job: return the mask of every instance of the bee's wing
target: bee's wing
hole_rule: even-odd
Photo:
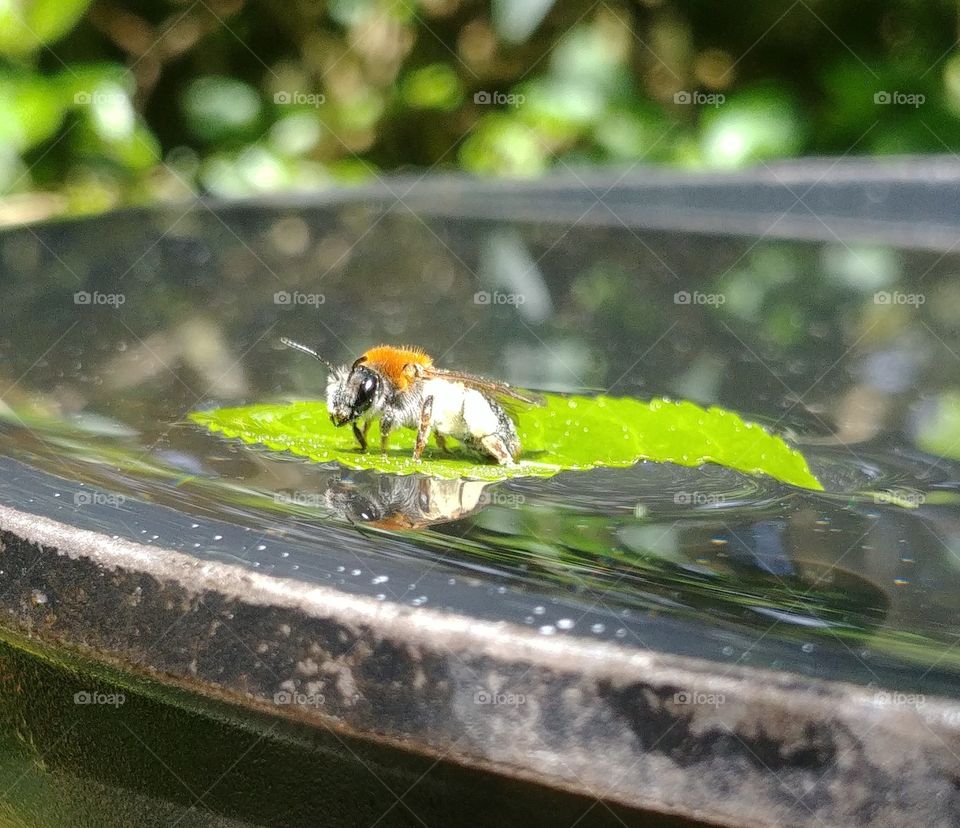
[[[544,398],[538,394],[524,390],[523,392],[517,390],[507,383],[475,375],[467,372],[437,368],[433,366],[421,366],[420,371],[421,376],[428,378],[435,378],[458,382],[508,403],[522,403],[528,405],[541,406],[545,404]]]

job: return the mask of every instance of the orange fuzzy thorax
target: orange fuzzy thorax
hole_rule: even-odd
[[[363,356],[366,364],[375,368],[395,384],[399,390],[405,390],[413,381],[414,377],[403,369],[408,365],[415,364],[427,367],[432,366],[433,362],[431,357],[418,348],[412,347],[397,347],[385,345],[380,345],[365,352]]]

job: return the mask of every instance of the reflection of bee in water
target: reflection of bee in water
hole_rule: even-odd
[[[511,403],[543,404],[537,395],[519,392],[507,384],[462,372],[436,368],[431,358],[420,349],[382,345],[368,350],[350,365],[335,367],[309,348],[284,338],[284,344],[311,355],[328,367],[327,402],[332,422],[338,427],[350,422],[361,450],[367,450],[367,432],[373,420],[380,420],[381,452],[386,452],[390,432],[397,427],[407,427],[418,431],[413,457],[419,460],[432,432],[441,450],[447,451],[445,437],[453,437],[470,449],[492,458],[502,465],[513,465],[520,455],[521,447],[515,425],[505,407]]]
[[[491,484],[478,481],[458,479],[449,480],[417,475],[359,475],[349,480],[332,481],[325,493],[325,504],[338,516],[353,522],[363,522],[378,528],[397,530],[406,530],[420,528],[461,519],[482,508],[484,492]]]

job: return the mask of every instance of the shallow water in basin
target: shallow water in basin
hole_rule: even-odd
[[[955,694],[960,663],[960,474],[960,320],[959,257],[878,247],[650,233],[624,227],[460,221],[413,214],[400,206],[124,213],[98,220],[14,231],[0,238],[5,297],[0,344],[0,502],[107,533],[394,602],[451,609],[528,626],[545,635],[575,635],[744,664]],[[803,452],[826,489],[817,493],[714,466],[691,468],[655,463],[496,484],[379,475],[317,464],[209,435],[185,420],[189,411],[212,406],[321,396],[325,377],[317,364],[279,346],[281,335],[308,342],[334,361],[347,361],[380,340],[419,344],[445,364],[560,393],[604,392],[647,399],[660,394],[724,407],[765,425]]]

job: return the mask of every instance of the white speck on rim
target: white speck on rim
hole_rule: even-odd
[[[542,606],[536,606],[533,610],[534,615],[543,615],[545,612],[545,608]]]
[[[362,574],[360,569],[354,569],[352,571],[351,569],[351,574],[354,578]]]
[[[258,544],[256,548],[258,552],[259,551],[265,551],[267,548],[265,544]]]
[[[602,634],[605,630],[605,625],[601,623],[596,623],[591,626],[591,631],[596,634]]]
[[[551,635],[555,633],[556,629],[553,625],[544,625],[539,628],[539,633],[546,635]]]
[[[388,582],[390,576],[384,575],[379,575],[372,578],[371,582],[373,585],[377,585]]]
[[[223,539],[223,536],[218,534],[213,536],[213,540],[215,541],[219,541]]]
[[[575,623],[572,619],[564,618],[558,620],[556,626],[560,629],[564,630],[568,630],[573,628]]]

